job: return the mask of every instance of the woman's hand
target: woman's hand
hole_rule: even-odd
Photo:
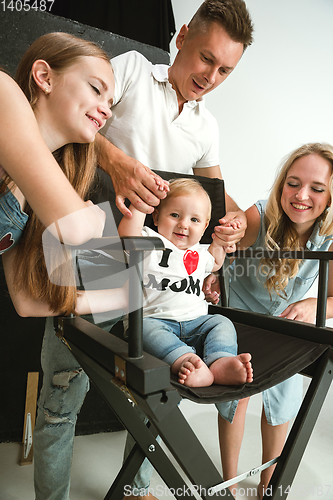
[[[247,220],[244,211],[238,211],[236,212],[228,212],[223,218],[219,220],[219,225],[214,228],[215,234],[221,241],[221,244],[226,248],[226,253],[234,252],[233,248],[244,236],[247,225]]]
[[[289,305],[279,316],[279,317],[288,319],[310,323],[314,324],[316,319],[317,299],[315,298],[307,298]]]

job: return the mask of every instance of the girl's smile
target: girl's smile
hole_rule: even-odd
[[[36,103],[36,115],[45,140],[52,151],[68,143],[89,143],[94,141],[96,134],[105,124],[107,119],[111,117],[111,109],[114,93],[114,78],[110,63],[100,58],[91,56],[82,56],[63,73],[51,73],[50,90],[47,96]]]

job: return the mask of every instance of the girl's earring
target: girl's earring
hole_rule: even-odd
[[[45,94],[46,95],[47,95],[51,92],[50,91],[49,87],[47,87],[44,89],[43,90]]]

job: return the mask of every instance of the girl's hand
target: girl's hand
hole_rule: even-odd
[[[316,298],[307,298],[289,305],[279,316],[280,317],[293,320],[311,323],[315,323],[316,318],[317,300]]]

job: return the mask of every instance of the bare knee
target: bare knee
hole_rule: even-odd
[[[250,399],[249,397],[241,399],[238,402],[238,406],[243,407],[241,408],[247,407]]]

